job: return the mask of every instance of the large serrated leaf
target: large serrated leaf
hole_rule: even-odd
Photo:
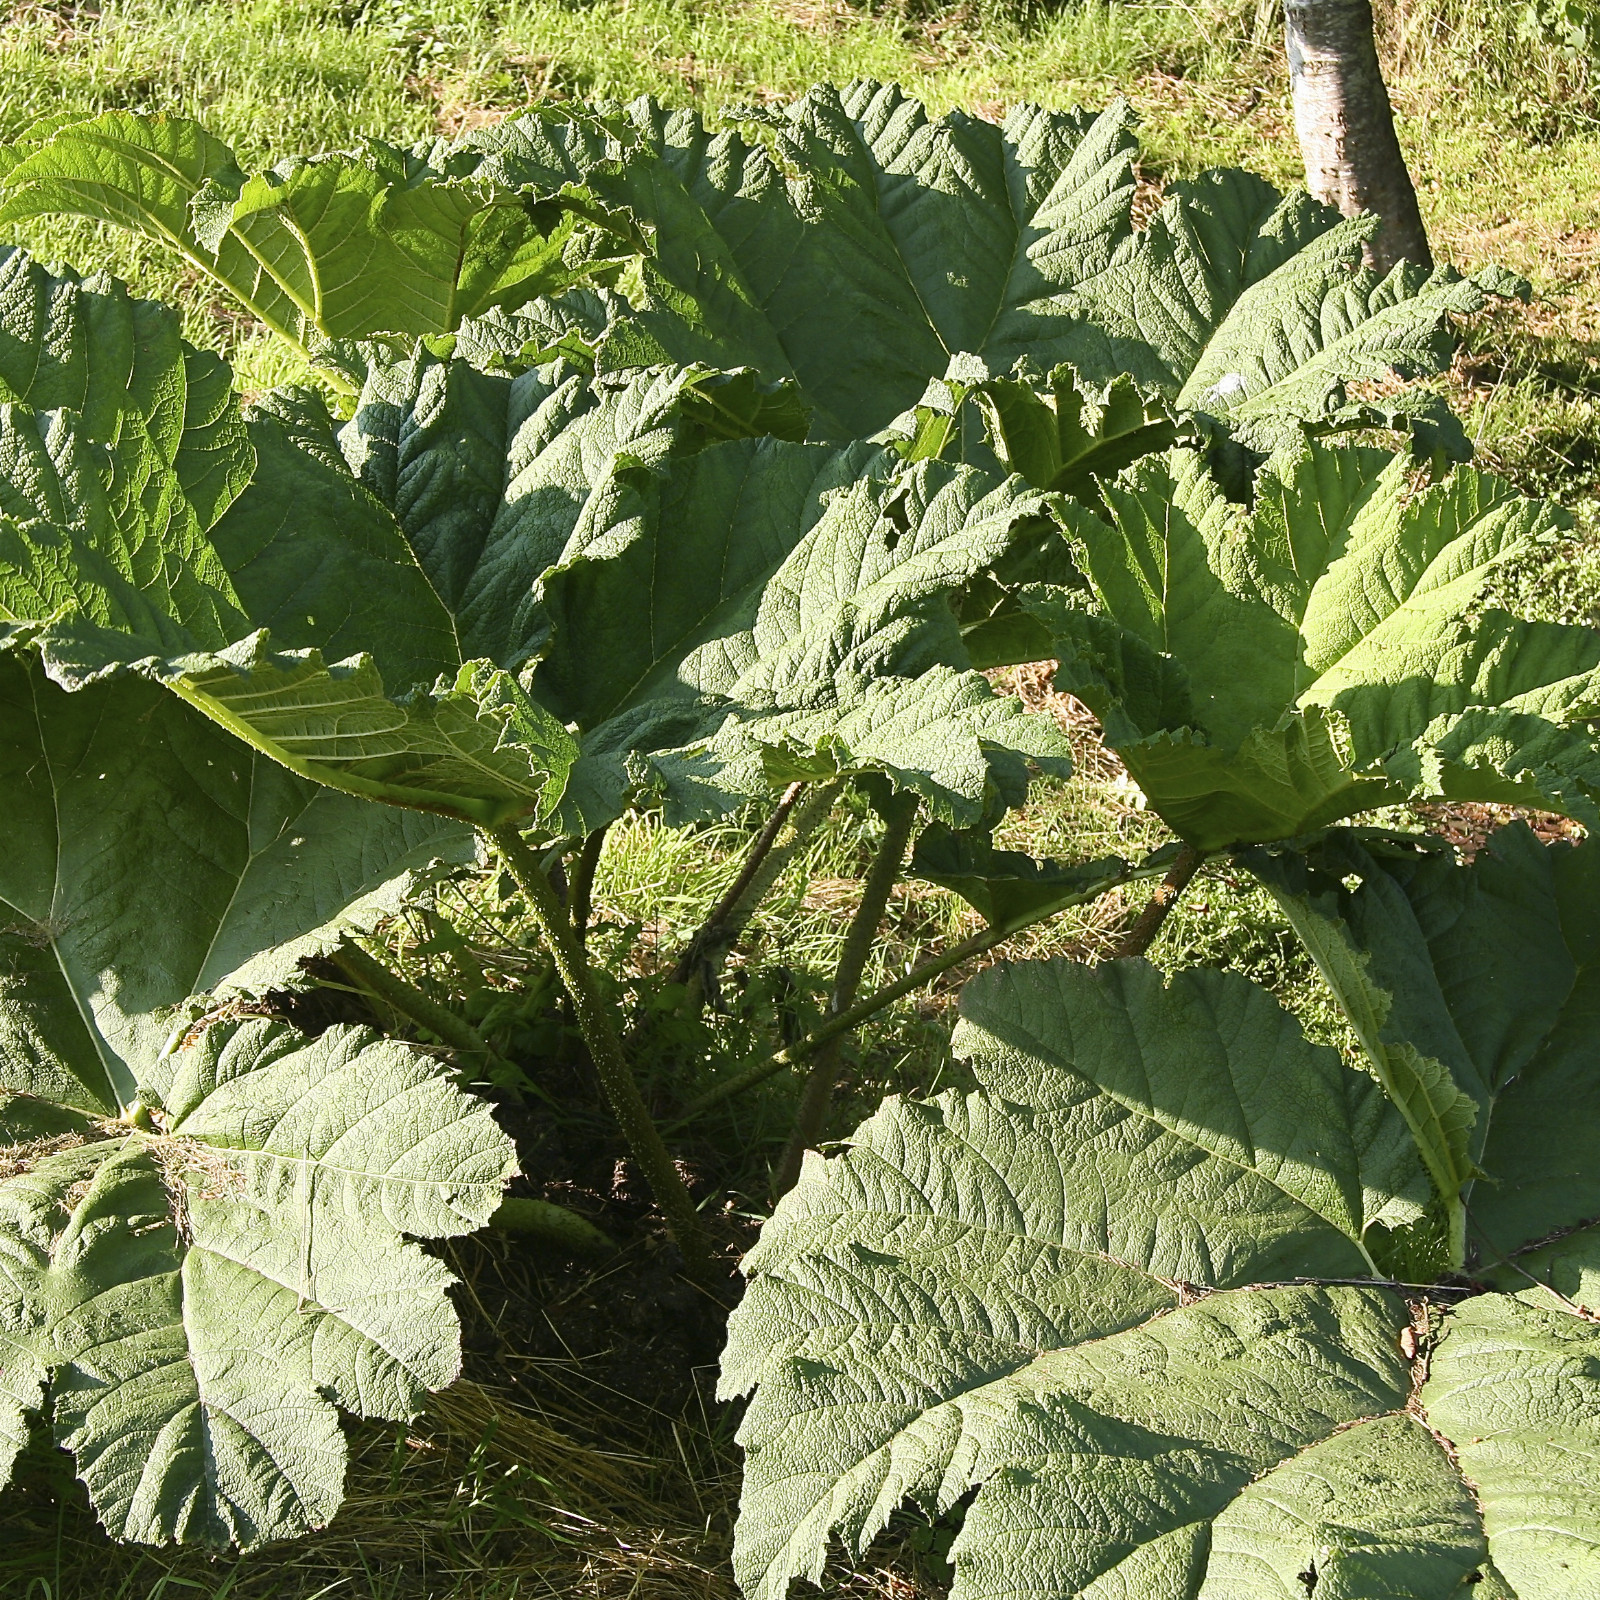
[[[813,1157],[745,1263],[754,1280],[730,1330],[724,1389],[759,1388],[741,1433],[749,1456],[735,1567],[748,1594],[782,1596],[791,1574],[818,1575],[830,1531],[859,1550],[906,1497],[935,1513],[983,1483],[956,1547],[959,1594],[1078,1594],[1125,1559],[1134,1565],[1167,1535],[1218,1516],[1260,1473],[1326,1441],[1343,1424],[1403,1407],[1409,1379],[1397,1343],[1400,1303],[1379,1291],[1311,1289],[1215,1294],[1177,1310],[1181,1284],[1220,1289],[1298,1274],[1361,1276],[1363,1230],[1417,1176],[1402,1124],[1371,1083],[1301,1037],[1297,1025],[1260,989],[1217,973],[1182,973],[1169,988],[1144,964],[1122,963],[1094,972],[1060,961],[999,968],[967,986],[956,1050],[970,1058],[980,1088],[927,1103],[890,1101],[830,1162]],[[1187,1587],[1128,1586],[1128,1595],[1194,1594]]]
[[[175,490],[173,477],[130,437],[128,449],[89,438],[75,415],[0,404],[0,620],[40,620],[71,613],[99,627],[132,631],[162,651],[179,651],[191,637],[218,640],[242,627],[245,618],[232,585],[200,525]],[[136,486],[156,478],[155,516]]]
[[[1024,360],[1035,375],[1069,361],[1093,384],[1131,375],[1184,405],[1207,411],[1259,449],[1276,447],[1303,425],[1407,425],[1414,411],[1426,440],[1466,454],[1465,435],[1434,396],[1368,406],[1347,400],[1350,381],[1439,373],[1451,358],[1454,319],[1509,288],[1503,273],[1468,282],[1445,270],[1431,279],[1409,267],[1381,279],[1361,265],[1369,221],[1345,222],[1303,194],[1284,196],[1260,178],[1230,170],[1174,185],[1148,228],[1133,229],[1135,144],[1128,107],[1118,103],[1099,116],[1016,107],[999,127],[958,111],[937,118],[896,86],[858,80],[842,89],[820,86],[774,117],[772,147],[640,100],[619,125],[621,168],[587,180],[646,227],[643,306],[621,317],[600,348],[609,364],[691,359],[796,377],[815,407],[818,438],[868,437],[906,413],[959,352],[998,378]],[[582,171],[537,155],[529,177]],[[485,143],[513,150],[520,136],[515,122]],[[618,147],[595,145],[586,161],[611,161]],[[525,140],[540,140],[541,122],[527,118]]]
[[[1006,808],[1024,803],[1030,778],[1030,763],[1055,776],[1067,777],[1072,767],[1070,744],[1050,721],[1026,712],[1015,699],[999,696],[981,673],[936,665],[915,676],[878,676],[815,684],[798,705],[724,705],[712,701],[693,725],[676,731],[696,741],[676,749],[657,749],[649,759],[666,792],[671,820],[718,813],[792,783],[876,773],[886,775],[894,787],[922,795],[937,817],[956,827],[976,826],[998,799]]]
[[[1593,844],[1542,846],[1525,826],[1499,831],[1470,867],[1457,864],[1448,853],[1362,847],[1356,840],[1333,838],[1310,858],[1257,859],[1257,869],[1311,947],[1380,1074],[1416,1084],[1411,1093],[1455,1118],[1430,1138],[1448,1137],[1453,1190],[1465,1199],[1467,1247],[1474,1270],[1509,1291],[1543,1281],[1590,1310],[1599,1311],[1589,1225],[1600,1210],[1600,1112],[1594,1030],[1600,938],[1594,912],[1600,853]]]
[[[48,1217],[26,1184],[17,1182],[8,1165],[0,1167],[0,1488],[8,1482],[16,1459],[26,1445],[30,1433],[28,1414],[39,1410],[50,1370],[40,1337],[44,1319],[39,1302],[40,1283],[47,1267],[51,1235]],[[0,1153],[19,1131],[0,1122]]]
[[[648,626],[612,652],[631,677],[609,695],[610,723],[598,727],[586,749],[614,749],[616,731],[658,715],[671,737],[634,738],[668,788],[670,816],[728,808],[780,784],[876,770],[927,798],[938,814],[961,826],[977,822],[992,791],[1017,804],[1026,792],[1029,760],[1063,776],[1070,770],[1071,746],[1047,719],[1026,716],[973,671],[950,598],[1052,525],[1054,504],[1014,478],[998,484],[984,473],[927,461],[899,470],[861,447],[803,457],[803,446],[747,445],[706,452],[666,480],[660,522],[618,558],[550,577],[553,642],[536,681],[579,684],[585,705],[616,681],[604,664],[589,684],[575,668],[588,657],[587,620],[633,619],[645,599]],[[670,528],[673,547],[694,561],[692,580],[661,559]],[[686,721],[675,706],[692,704],[699,715]]]
[[[340,1505],[346,1453],[335,1407],[403,1421],[459,1372],[459,1332],[444,1268],[406,1238],[457,1235],[487,1221],[514,1166],[512,1147],[484,1107],[450,1084],[426,1056],[357,1031],[336,1028],[313,1042],[266,1021],[214,1025],[175,1052],[140,1063],[149,1126],[52,1152],[20,1148],[21,1173],[0,1179],[0,1245],[8,1265],[0,1328],[12,1329],[14,1305],[33,1318],[29,1347],[49,1370],[55,1434],[73,1454],[99,1516],[115,1537],[150,1543],[189,1540],[250,1546],[322,1526]]]
[[[15,656],[0,655],[0,812],[6,817],[6,847],[0,858],[0,1047],[9,1089],[115,1116],[136,1097],[134,1063],[153,1052],[172,1027],[172,1010],[197,992],[259,990],[295,982],[299,958],[328,949],[346,928],[367,926],[400,903],[414,879],[436,861],[471,860],[472,836],[455,823],[369,804],[299,780],[153,686],[127,680],[67,695]]]
[[[244,309],[303,349],[378,333],[439,334],[492,307],[554,293],[632,252],[623,219],[606,217],[603,234],[585,226],[594,197],[578,185],[513,185],[436,170],[420,157],[370,139],[354,152],[289,161],[247,177],[227,146],[190,119],[112,111],[88,121],[53,119],[22,136],[20,158],[0,175],[0,222],[66,213],[119,224],[159,241],[232,294]]]
[[[1424,1309],[1338,1263],[1411,1171],[1404,1122],[1371,1083],[1311,1045],[1262,990],[1215,972],[1180,973],[1169,989],[1142,963],[1088,970],[1057,961],[994,969],[967,987],[957,1048],[971,1057],[979,1088],[926,1103],[891,1101],[830,1160],[813,1157],[745,1262],[753,1283],[730,1325],[724,1392],[756,1390],[740,1434],[748,1455],[735,1552],[736,1575],[752,1600],[782,1600],[793,1576],[820,1577],[832,1534],[859,1553],[905,1500],[935,1518],[962,1503],[952,1600],[1295,1600],[1314,1591],[1348,1600],[1554,1600],[1592,1588],[1593,1464],[1600,1445],[1600,1329],[1550,1303],[1450,1288]]]
[[[14,516],[0,525],[0,606],[38,645],[52,675],[71,688],[134,669],[161,681],[267,756],[337,789],[490,825],[516,818],[547,822],[561,802],[577,747],[511,672],[540,650],[547,626],[537,607],[536,583],[573,542],[626,544],[639,512],[619,465],[642,471],[778,416],[755,385],[702,371],[648,374],[591,384],[557,365],[511,377],[422,353],[376,369],[354,420],[340,431],[309,395],[282,396],[254,423],[256,479],[214,527],[164,527],[128,511],[114,491],[142,458],[89,437],[75,415],[10,407],[0,434],[0,504]]]
[[[1487,1544],[1472,1491],[1419,1418],[1402,1414],[1376,1417],[1338,1432],[1273,1469],[1245,1488],[1213,1522],[1209,1560],[1197,1600],[1278,1600],[1307,1590],[1307,1573],[1316,1575],[1315,1592],[1341,1597],[1468,1595],[1482,1579]]]
[[[889,466],[870,445],[844,449],[757,438],[704,451],[659,478],[633,468],[627,475],[637,511],[629,523],[583,530],[542,583],[542,600],[551,639],[538,667],[539,691],[552,706],[587,732],[658,699],[727,693],[737,680],[738,667],[720,670],[713,658],[732,655],[741,665],[759,652],[750,637],[758,618],[803,562],[802,551],[842,521],[829,499],[843,492],[876,501],[866,516],[870,531],[885,491],[857,481],[862,474]]]
[[[1104,489],[1111,521],[1069,504],[1082,565],[1101,610],[1092,615],[1076,592],[1039,586],[1022,603],[1052,634],[1061,663],[1058,682],[1088,703],[1155,809],[1183,836],[1206,851],[1299,836],[1379,805],[1428,795],[1540,805],[1582,817],[1595,816],[1600,770],[1588,722],[1600,700],[1600,633],[1480,611],[1478,598],[1495,567],[1538,546],[1566,524],[1558,509],[1515,496],[1499,479],[1464,468],[1426,490],[1411,487],[1405,460],[1365,449],[1332,450],[1304,443],[1274,458],[1258,481],[1253,509],[1231,503],[1196,452],[1144,461]]]
[[[1600,1458],[1600,1331],[1593,1323],[1496,1294],[1468,1302],[1450,1318],[1420,1398],[1431,1423],[1454,1442],[1459,1468],[1472,1485],[1487,1531],[1489,1556],[1507,1591],[1524,1600],[1586,1595],[1600,1586],[1600,1561],[1594,1537],[1600,1518],[1596,1471]]]
[[[492,827],[514,821],[584,832],[611,820],[638,787],[665,786],[682,815],[716,815],[763,792],[796,762],[810,774],[886,769],[943,804],[951,821],[976,821],[989,790],[1025,791],[1029,757],[1064,770],[1068,747],[1045,722],[1025,719],[973,672],[949,597],[1055,526],[1054,502],[1021,484],[931,462],[898,472],[893,456],[869,445],[838,451],[755,434],[793,422],[789,401],[745,375],[681,368],[590,380],[558,363],[513,373],[424,350],[374,361],[353,421],[338,429],[311,394],[280,393],[251,421],[257,476],[211,532],[181,544],[143,538],[139,559],[105,578],[93,539],[110,516],[69,491],[34,516],[45,535],[17,554],[10,604],[56,680],[74,689],[130,670],[151,677],[290,770],[346,792]]]
[[[786,113],[773,152],[732,132],[714,136],[690,113],[669,114],[643,100],[628,109],[640,144],[626,155],[613,191],[653,231],[646,259],[647,307],[607,341],[605,360],[694,359],[796,376],[816,409],[820,438],[867,437],[913,404],[953,351],[973,351],[1006,372],[1024,351],[1048,357],[1052,299],[1104,266],[1128,232],[1133,188],[1128,110],[1119,106],[1099,118],[1019,107],[1001,128],[957,112],[936,121],[897,88],[859,82],[845,89],[815,88]]]
[[[37,412],[72,412],[86,438],[116,448],[127,467],[126,479],[143,497],[161,492],[158,464],[170,469],[182,494],[172,497],[171,512],[186,502],[201,525],[209,528],[247,482],[252,464],[227,369],[214,355],[187,347],[179,340],[177,319],[157,304],[132,298],[124,287],[104,275],[84,280],[62,272],[48,273],[19,249],[0,247],[0,401],[22,404]]]

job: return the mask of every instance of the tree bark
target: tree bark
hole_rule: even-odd
[[[1286,28],[1296,127],[1311,193],[1348,216],[1371,211],[1382,225],[1367,249],[1368,263],[1384,273],[1404,259],[1431,270],[1433,262],[1415,191],[1396,133],[1392,107],[1382,76],[1376,45],[1370,0],[1285,0]]]

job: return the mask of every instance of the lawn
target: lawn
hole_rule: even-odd
[[[576,1202],[602,1204],[625,1249],[600,1267],[573,1265],[499,1232],[445,1246],[467,1328],[467,1377],[413,1426],[351,1425],[353,1465],[345,1508],[322,1536],[244,1556],[116,1548],[99,1533],[65,1455],[37,1445],[0,1514],[0,1597],[10,1600],[152,1600],[159,1595],[510,1600],[510,1596],[731,1597],[726,1561],[739,1467],[733,1412],[710,1399],[723,1309],[671,1273],[600,1111],[584,1100],[570,1040],[521,952],[526,928],[504,882],[467,875],[384,932],[385,953],[411,981],[450,1005],[499,1005],[491,1020],[519,1053],[549,1063],[543,1094],[505,1107],[529,1180],[567,1183]],[[121,108],[197,116],[253,166],[374,136],[401,142],[457,133],[537,102],[646,94],[713,114],[732,102],[783,102],[817,80],[894,79],[929,102],[995,116],[1017,101],[1096,107],[1125,95],[1142,115],[1143,175],[1152,186],[1218,164],[1246,165],[1287,186],[1299,175],[1272,0],[870,7],[843,0],[552,0],[341,3],[15,0],[0,28],[0,140],[53,112]],[[1574,535],[1537,567],[1504,574],[1501,589],[1526,611],[1556,620],[1600,621],[1600,65],[1516,25],[1523,7],[1489,0],[1389,0],[1382,23],[1394,98],[1437,254],[1466,270],[1496,261],[1533,281],[1534,301],[1484,316],[1444,382],[1487,466],[1576,513]],[[872,849],[864,804],[810,839],[762,911],[723,1014],[693,1039],[662,1037],[640,1066],[645,1086],[688,1054],[713,1073],[765,1015],[819,991]],[[739,824],[674,835],[647,818],[613,828],[596,879],[596,940],[615,982],[648,1012],[678,950],[733,878],[750,829]],[[1044,787],[1008,823],[1007,843],[1040,854],[1138,853],[1164,837],[1079,708],[1025,668],[1010,683],[1035,710],[1062,719],[1080,754],[1072,781]],[[1299,1012],[1313,1036],[1345,1042],[1303,956],[1262,895],[1219,869],[1204,876],[1166,924],[1152,955],[1164,966],[1221,963],[1266,983]],[[266,388],[288,372],[281,349],[157,249],[84,223],[18,227],[9,241],[82,270],[104,268],[184,309],[187,336],[234,359],[242,388]],[[782,1078],[709,1118],[684,1154],[716,1174],[711,1205],[730,1241],[751,1238],[798,1087]],[[858,1041],[834,1133],[890,1091],[926,1093],[956,1077],[941,1028],[955,984],[900,1003]],[[941,1531],[902,1514],[864,1562],[831,1573],[842,1595],[938,1594]],[[930,946],[977,924],[943,892],[910,884],[897,890],[867,981],[893,978]],[[1138,894],[1062,919],[1000,953],[1105,955],[1138,905]],[[326,987],[300,1021],[399,1020],[367,995]],[[1444,819],[1464,839],[1486,820],[1478,813]]]

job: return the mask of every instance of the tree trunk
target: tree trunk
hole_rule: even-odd
[[[1377,53],[1370,0],[1285,0],[1287,41],[1296,126],[1311,193],[1348,216],[1364,211],[1376,214],[1383,225],[1367,249],[1367,262],[1384,273],[1404,259],[1431,270],[1433,263],[1414,188],[1401,151]]]

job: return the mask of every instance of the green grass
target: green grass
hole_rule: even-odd
[[[647,93],[714,112],[728,101],[783,100],[820,79],[895,78],[940,108],[960,103],[992,116],[1014,101],[1096,105],[1126,93],[1143,114],[1146,175],[1155,181],[1236,162],[1288,184],[1299,177],[1273,7],[1258,0],[1160,0],[1029,6],[835,0],[510,0],[373,0],[369,4],[281,0],[13,0],[0,25],[0,140],[48,112],[119,107],[199,116],[251,165],[377,136],[402,142],[451,133],[539,100]],[[492,1239],[457,1248],[477,1374],[501,1391],[456,1390],[414,1429],[357,1426],[348,1507],[324,1536],[250,1557],[114,1550],[97,1532],[61,1455],[36,1447],[25,1489],[0,1502],[0,1600],[156,1600],[156,1596],[497,1600],[553,1594],[721,1599],[736,1462],[729,1415],[710,1406],[702,1382],[656,1413],[617,1400],[603,1349],[533,1339],[522,1323],[614,1294],[617,1280],[655,1272],[646,1244],[591,1283]],[[1595,621],[1600,590],[1600,67],[1517,32],[1522,0],[1388,0],[1384,44],[1404,136],[1438,252],[1467,269],[1495,259],[1531,277],[1539,300],[1483,319],[1448,382],[1487,465],[1574,509],[1576,533],[1548,562],[1505,577],[1509,598],[1546,617]],[[745,1058],[779,1001],[773,969],[792,975],[790,1005],[817,1007],[877,831],[862,806],[850,805],[809,843],[763,910],[728,984],[729,1014],[665,1042],[646,1074],[691,1073],[710,1083]],[[683,942],[732,877],[749,833],[739,825],[675,834],[646,819],[613,830],[597,884],[598,944],[621,990],[647,1005]],[[482,880],[440,898],[468,953],[450,952],[421,918],[390,929],[389,949],[414,982],[457,1004],[481,980],[484,1011],[529,1060],[563,1047],[539,998],[543,969],[517,950],[524,930],[514,899]],[[1306,961],[1256,890],[1216,869],[1190,889],[1152,953],[1163,965],[1222,964],[1272,986],[1322,1039],[1341,1039]],[[152,245],[68,222],[17,229],[14,241],[83,269],[105,267],[182,308],[189,337],[234,356],[243,387],[262,387],[292,370],[288,358]],[[1162,834],[1079,724],[1080,775],[1044,788],[1006,822],[1005,844],[1078,859],[1150,849]],[[850,1049],[836,1132],[888,1091],[924,1092],[960,1079],[945,1042],[959,975],[891,1010]],[[686,1147],[742,1152],[710,1203],[729,1217],[758,1212],[795,1097],[794,1079],[779,1079],[718,1111]],[[866,981],[875,985],[976,923],[951,897],[914,882],[898,888]],[[1017,940],[1000,955],[1103,955],[1138,907],[1115,896]],[[911,1571],[918,1530],[907,1522],[875,1556],[833,1575],[845,1594],[907,1593],[883,1565]],[[593,1135],[596,1117],[562,1105],[548,1124],[576,1145]],[[1018,679],[1030,699],[1049,709],[1037,680]]]
[[[194,115],[233,144],[247,166],[351,143],[365,134],[403,142],[451,133],[541,100],[648,93],[715,114],[726,103],[790,98],[815,81],[864,75],[897,79],[939,108],[960,104],[993,115],[1018,100],[1095,105],[1126,93],[1143,114],[1147,172],[1156,179],[1237,162],[1287,184],[1299,177],[1282,54],[1267,0],[1102,0],[1034,6],[1031,21],[991,0],[938,8],[928,0],[869,5],[838,0],[522,0],[473,5],[466,0],[109,0],[16,0],[0,31],[0,140],[49,112],[119,107]],[[1494,259],[1531,276],[1543,297],[1533,316],[1504,320],[1477,343],[1478,365],[1457,375],[1485,456],[1528,489],[1589,498],[1596,492],[1600,341],[1600,68],[1517,34],[1522,5],[1495,0],[1391,0],[1382,10],[1402,131],[1439,252],[1466,267]],[[234,355],[246,387],[263,387],[287,374],[290,359],[154,247],[74,222],[22,227],[15,236],[46,257],[111,268],[142,289],[182,305],[190,337]]]

